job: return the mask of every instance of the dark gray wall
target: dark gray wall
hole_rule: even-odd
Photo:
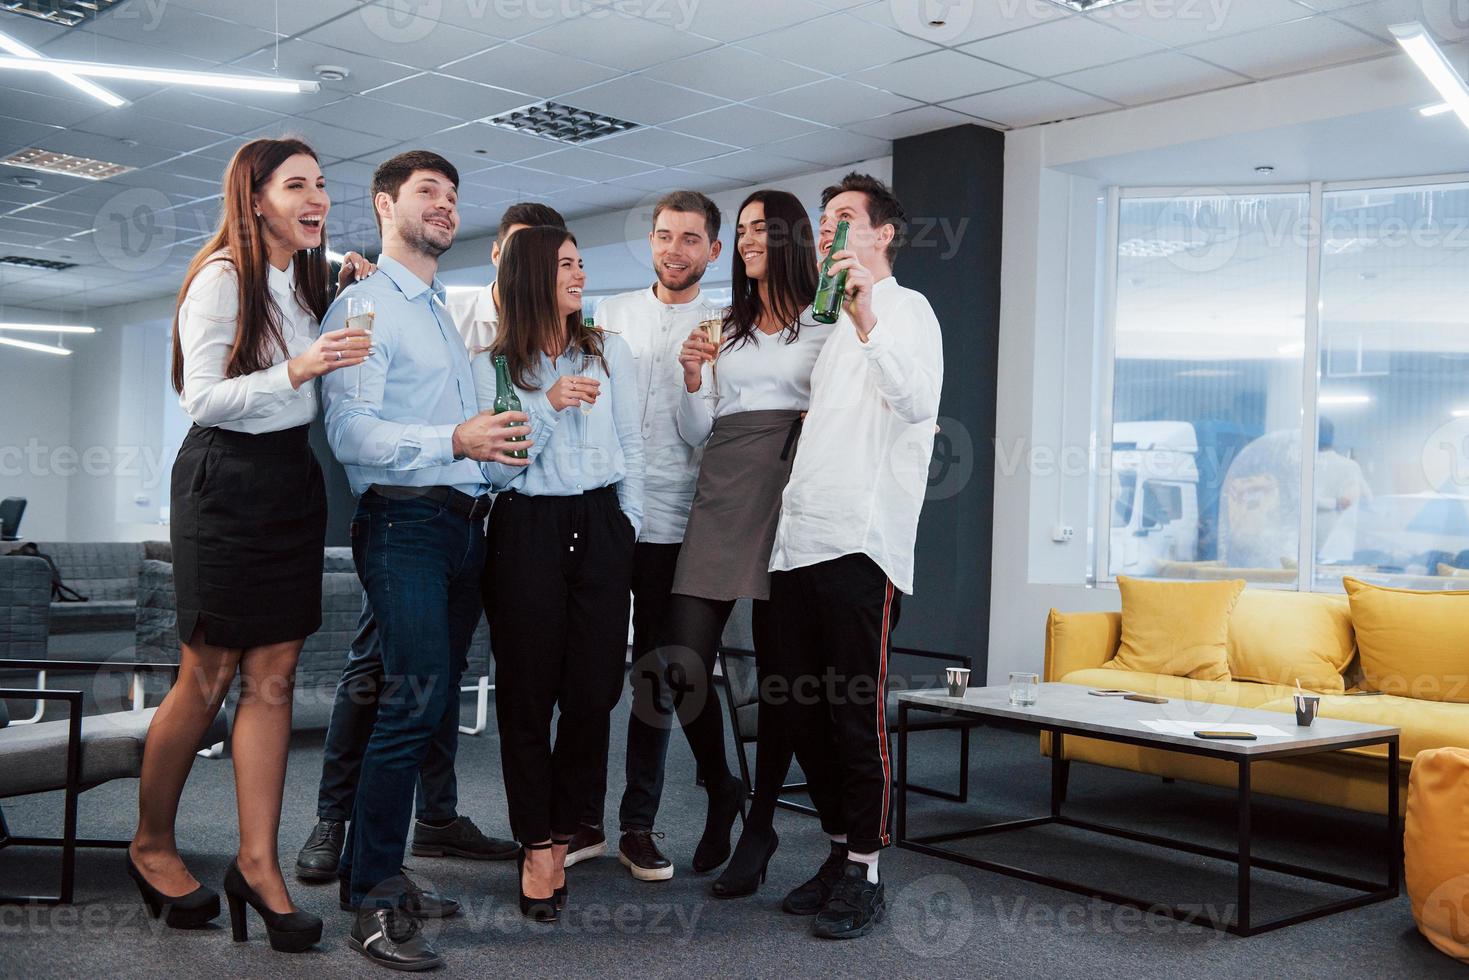
[[[910,218],[910,244],[898,259],[894,272],[900,283],[925,294],[936,312],[944,337],[945,373],[940,425],[918,537],[914,595],[905,599],[894,644],[964,654],[973,658],[976,678],[983,678],[988,657],[999,312],[1004,136],[999,132],[976,126],[962,126],[894,141],[893,185]]]

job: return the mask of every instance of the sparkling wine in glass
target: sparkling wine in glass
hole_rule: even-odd
[[[375,316],[375,304],[371,297],[354,295],[346,297],[347,308],[346,325],[349,329],[360,331],[366,335],[370,346]],[[356,380],[355,397],[361,397],[361,365],[359,365]]]
[[[715,361],[711,363],[710,368],[711,383],[706,397],[714,399],[719,398],[717,375],[717,360],[722,339],[723,323],[722,313],[712,310],[707,312],[705,318],[699,323],[699,329],[705,334],[706,338],[715,348]]]

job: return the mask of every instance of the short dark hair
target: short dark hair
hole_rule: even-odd
[[[721,215],[718,206],[708,197],[700,192],[688,190],[676,190],[665,195],[655,204],[652,219],[655,226],[659,215],[666,210],[704,215],[707,233],[711,243],[718,239],[721,226]]]
[[[375,198],[378,193],[387,193],[395,201],[402,186],[414,172],[422,170],[437,173],[448,179],[457,190],[459,186],[459,174],[456,168],[442,156],[429,150],[414,150],[399,154],[381,163],[374,172],[371,189],[372,211],[381,235],[381,220],[376,211]]]
[[[846,192],[855,191],[866,195],[868,219],[875,229],[883,225],[892,225],[895,235],[885,251],[889,263],[894,263],[898,249],[906,243],[907,216],[900,202],[887,185],[873,176],[853,171],[844,176],[840,183],[824,188],[821,200],[823,210],[834,197]]]
[[[511,204],[502,215],[497,230],[497,238],[503,242],[510,228],[517,225],[536,226],[548,226],[565,230],[567,226],[563,217],[556,209],[542,203],[530,201],[524,201]]]

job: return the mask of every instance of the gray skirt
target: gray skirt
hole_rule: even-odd
[[[781,505],[781,498],[793,464],[801,413],[794,410],[766,410],[740,413],[717,418],[704,452],[694,499],[677,564],[672,592],[717,600],[769,598],[769,566]]]

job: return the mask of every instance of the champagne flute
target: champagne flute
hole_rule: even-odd
[[[346,296],[347,307],[346,326],[350,329],[361,331],[366,334],[370,345],[375,316],[375,303],[371,297],[358,295]],[[361,397],[361,365],[359,365],[355,389],[355,397]]]
[[[722,338],[723,324],[722,312],[714,309],[707,309],[704,316],[699,325],[699,329],[704,333],[706,338],[715,348],[715,360],[710,363],[710,385],[705,394],[706,398],[715,399],[719,398],[717,375],[717,359]]]

